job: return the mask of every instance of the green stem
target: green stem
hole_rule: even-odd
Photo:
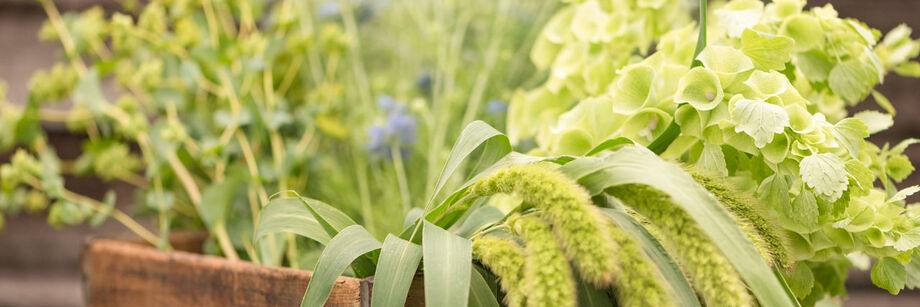
[[[405,167],[399,144],[395,144],[390,146],[393,165],[396,175],[402,202],[402,213],[405,214],[411,209],[411,195],[409,190]]]
[[[646,147],[657,155],[662,154],[673,142],[680,134],[680,127],[673,119],[671,122],[662,134]],[[690,67],[693,68],[703,65],[701,61],[697,60],[698,56],[706,46],[707,40],[706,34],[707,14],[707,0],[700,0],[699,7],[700,28],[696,47]]]

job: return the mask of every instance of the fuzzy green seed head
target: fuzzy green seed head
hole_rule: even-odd
[[[525,244],[525,254],[524,277],[523,282],[518,285],[520,292],[525,293],[527,306],[534,307],[557,307],[576,306],[577,302],[575,281],[572,270],[548,223],[535,214],[513,218],[509,221],[515,233],[521,236]]]
[[[610,188],[607,192],[624,202],[648,219],[657,231],[653,231],[665,247],[672,253],[704,301],[706,306],[752,306],[754,302],[738,273],[716,245],[691,217],[665,194],[647,185],[629,184]]]
[[[722,205],[735,217],[739,224],[764,257],[781,266],[788,267],[792,265],[786,250],[785,238],[780,235],[781,231],[777,227],[775,222],[768,220],[767,215],[761,211],[764,207],[757,199],[740,192],[730,183],[721,179],[717,176],[692,167],[684,167],[685,171],[693,177],[695,181],[704,187],[717,198]]]
[[[501,288],[506,294],[504,301],[507,306],[512,307],[517,307],[524,306],[524,289],[521,287],[524,276],[524,269],[526,260],[524,249],[514,241],[510,239],[493,236],[483,236],[473,240],[473,255],[477,258],[493,272],[497,277]]]
[[[630,307],[653,306],[667,307],[675,305],[670,294],[670,289],[661,282],[662,278],[657,268],[649,259],[642,249],[641,244],[634,238],[611,222],[607,222],[611,236],[619,247],[614,256],[621,272],[613,281],[617,294],[618,306]]]
[[[519,195],[526,202],[531,204],[542,213],[541,217],[551,224],[553,230],[567,257],[571,261],[584,280],[601,287],[609,285],[612,278],[618,273],[612,257],[616,247],[610,237],[605,220],[591,202],[589,193],[573,180],[556,170],[540,164],[529,164],[512,166],[501,170],[475,183],[470,190],[474,195],[484,196],[502,193]]]

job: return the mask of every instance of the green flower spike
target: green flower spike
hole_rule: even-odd
[[[732,213],[739,222],[742,228],[764,256],[775,263],[787,268],[792,265],[785,247],[785,240],[781,235],[776,223],[767,219],[765,214],[757,208],[765,208],[758,200],[740,192],[733,185],[716,175],[710,174],[694,167],[684,167],[684,170],[692,176],[696,182],[700,184],[716,197],[722,205]]]
[[[676,305],[669,295],[669,289],[661,282],[660,273],[655,265],[651,263],[647,255],[643,252],[639,242],[611,222],[607,224],[612,238],[619,246],[614,256],[621,272],[614,280],[618,306],[630,307],[651,306],[667,307]]]
[[[568,259],[572,261],[584,280],[599,286],[606,286],[617,272],[612,255],[616,249],[610,237],[605,221],[595,207],[591,204],[589,195],[585,189],[563,174],[544,165],[535,164],[513,166],[503,169],[473,185],[470,190],[474,195],[483,196],[501,193],[515,193],[522,197],[525,202],[531,204],[542,213],[542,217],[553,226],[553,230]]]
[[[518,292],[526,293],[527,306],[534,307],[557,307],[576,306],[577,302],[575,281],[572,270],[548,223],[535,214],[511,217],[508,222],[515,233],[521,236],[526,245],[525,249],[526,257],[524,268],[525,272],[523,282],[517,285]]]
[[[645,226],[657,229],[654,233],[660,238],[667,249],[671,251],[702,298],[707,306],[751,306],[753,301],[742,280],[729,261],[690,216],[671,200],[666,194],[645,185],[628,184],[610,188],[607,192],[631,207],[648,219],[651,224]]]
[[[473,254],[497,276],[501,288],[505,293],[504,301],[507,306],[512,307],[517,307],[524,306],[524,299],[526,291],[521,286],[523,282],[525,262],[525,256],[524,249],[513,240],[489,235],[476,238],[473,242]]]

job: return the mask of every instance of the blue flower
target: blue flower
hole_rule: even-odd
[[[408,113],[398,112],[392,112],[388,115],[387,122],[387,128],[389,132],[398,137],[400,144],[413,144],[416,139],[416,121],[414,117]]]
[[[408,156],[410,146],[416,142],[417,134],[417,121],[415,117],[409,113],[403,102],[398,101],[387,95],[382,95],[378,97],[378,105],[383,111],[387,113],[386,122],[382,125],[377,125],[371,126],[368,130],[368,142],[365,147],[371,155],[379,158],[388,160],[392,158],[390,146],[398,145],[399,149],[403,156]]]
[[[416,81],[416,85],[421,93],[425,95],[431,95],[432,91],[432,75],[428,72],[423,72],[417,77]]]
[[[486,112],[491,115],[501,116],[506,112],[508,108],[508,104],[504,101],[493,99],[488,102],[486,108]]]
[[[396,109],[398,102],[390,96],[384,94],[377,97],[378,108],[379,106],[383,111],[388,113],[396,110]]]

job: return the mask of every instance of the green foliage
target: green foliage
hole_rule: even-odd
[[[504,302],[508,307],[519,307],[525,305],[525,298],[529,290],[519,286],[523,284],[524,276],[524,269],[526,260],[524,250],[519,244],[510,239],[491,235],[484,235],[473,240],[473,255],[478,259],[494,273],[497,277],[502,290],[505,293]]]
[[[752,299],[747,292],[743,282],[731,264],[693,220],[664,194],[646,186],[636,185],[623,185],[609,189],[608,193],[629,204],[650,221],[653,226],[662,236],[663,244],[676,253],[677,261],[684,267],[690,279],[707,305],[722,304],[729,306],[743,306],[752,304]]]
[[[685,171],[693,176],[694,180],[705,188],[711,193],[729,210],[761,252],[765,254],[765,258],[770,259],[779,266],[787,267],[791,265],[786,249],[786,242],[777,226],[775,221],[771,221],[759,201],[739,191],[729,183],[722,181],[719,177],[687,166]]]
[[[575,84],[599,84],[595,90],[554,90],[557,67],[552,65],[547,84],[533,89],[531,94],[549,90],[550,95],[512,100],[511,110],[524,110],[543,124],[514,119],[525,117],[509,113],[509,130],[515,143],[532,136],[538,148],[530,151],[536,155],[582,155],[606,140],[624,136],[641,145],[646,145],[663,156],[713,173],[738,188],[740,194],[754,195],[762,202],[754,204],[764,219],[756,222],[734,212],[746,233],[761,233],[763,242],[751,237],[762,252],[786,267],[805,260],[839,268],[850,264],[838,260],[851,253],[866,254],[875,259],[904,256],[913,246],[913,236],[919,224],[905,213],[903,201],[889,201],[899,190],[895,185],[915,169],[902,151],[914,141],[880,147],[866,141],[867,136],[890,128],[895,111],[885,97],[872,89],[891,71],[909,76],[920,49],[920,40],[910,38],[910,29],[902,25],[885,35],[856,20],[839,16],[831,5],[804,10],[805,0],[774,1],[766,4],[755,0],[734,0],[714,5],[706,25],[705,47],[694,60],[692,36],[699,30],[690,25],[677,25],[657,36],[656,52],[647,56],[632,50],[632,61],[618,61],[623,55],[594,54],[566,57],[565,63],[578,63],[601,55],[616,68],[605,74],[585,74],[585,80]],[[818,277],[808,292],[807,303],[844,293]],[[871,93],[884,111],[865,111],[848,117],[846,107],[854,105]],[[730,209],[738,202],[712,191]],[[555,36],[579,35],[575,28],[568,33],[553,27]],[[766,224],[783,229],[765,237]],[[788,235],[791,243],[781,250],[782,243]]]
[[[561,246],[557,240],[549,224],[538,215],[527,215],[510,218],[509,223],[513,232],[521,237],[525,244],[526,257],[522,282],[515,287],[521,287],[518,291],[526,293],[526,299],[528,306],[577,306],[575,278]]]
[[[597,286],[607,286],[615,274],[619,273],[615,266],[614,259],[610,256],[616,250],[607,225],[592,204],[586,191],[561,173],[540,165],[529,164],[505,168],[475,183],[470,189],[470,194],[477,197],[493,195],[498,193],[517,194],[526,202],[542,213],[541,217],[553,226],[552,230],[566,254],[583,279]]]

